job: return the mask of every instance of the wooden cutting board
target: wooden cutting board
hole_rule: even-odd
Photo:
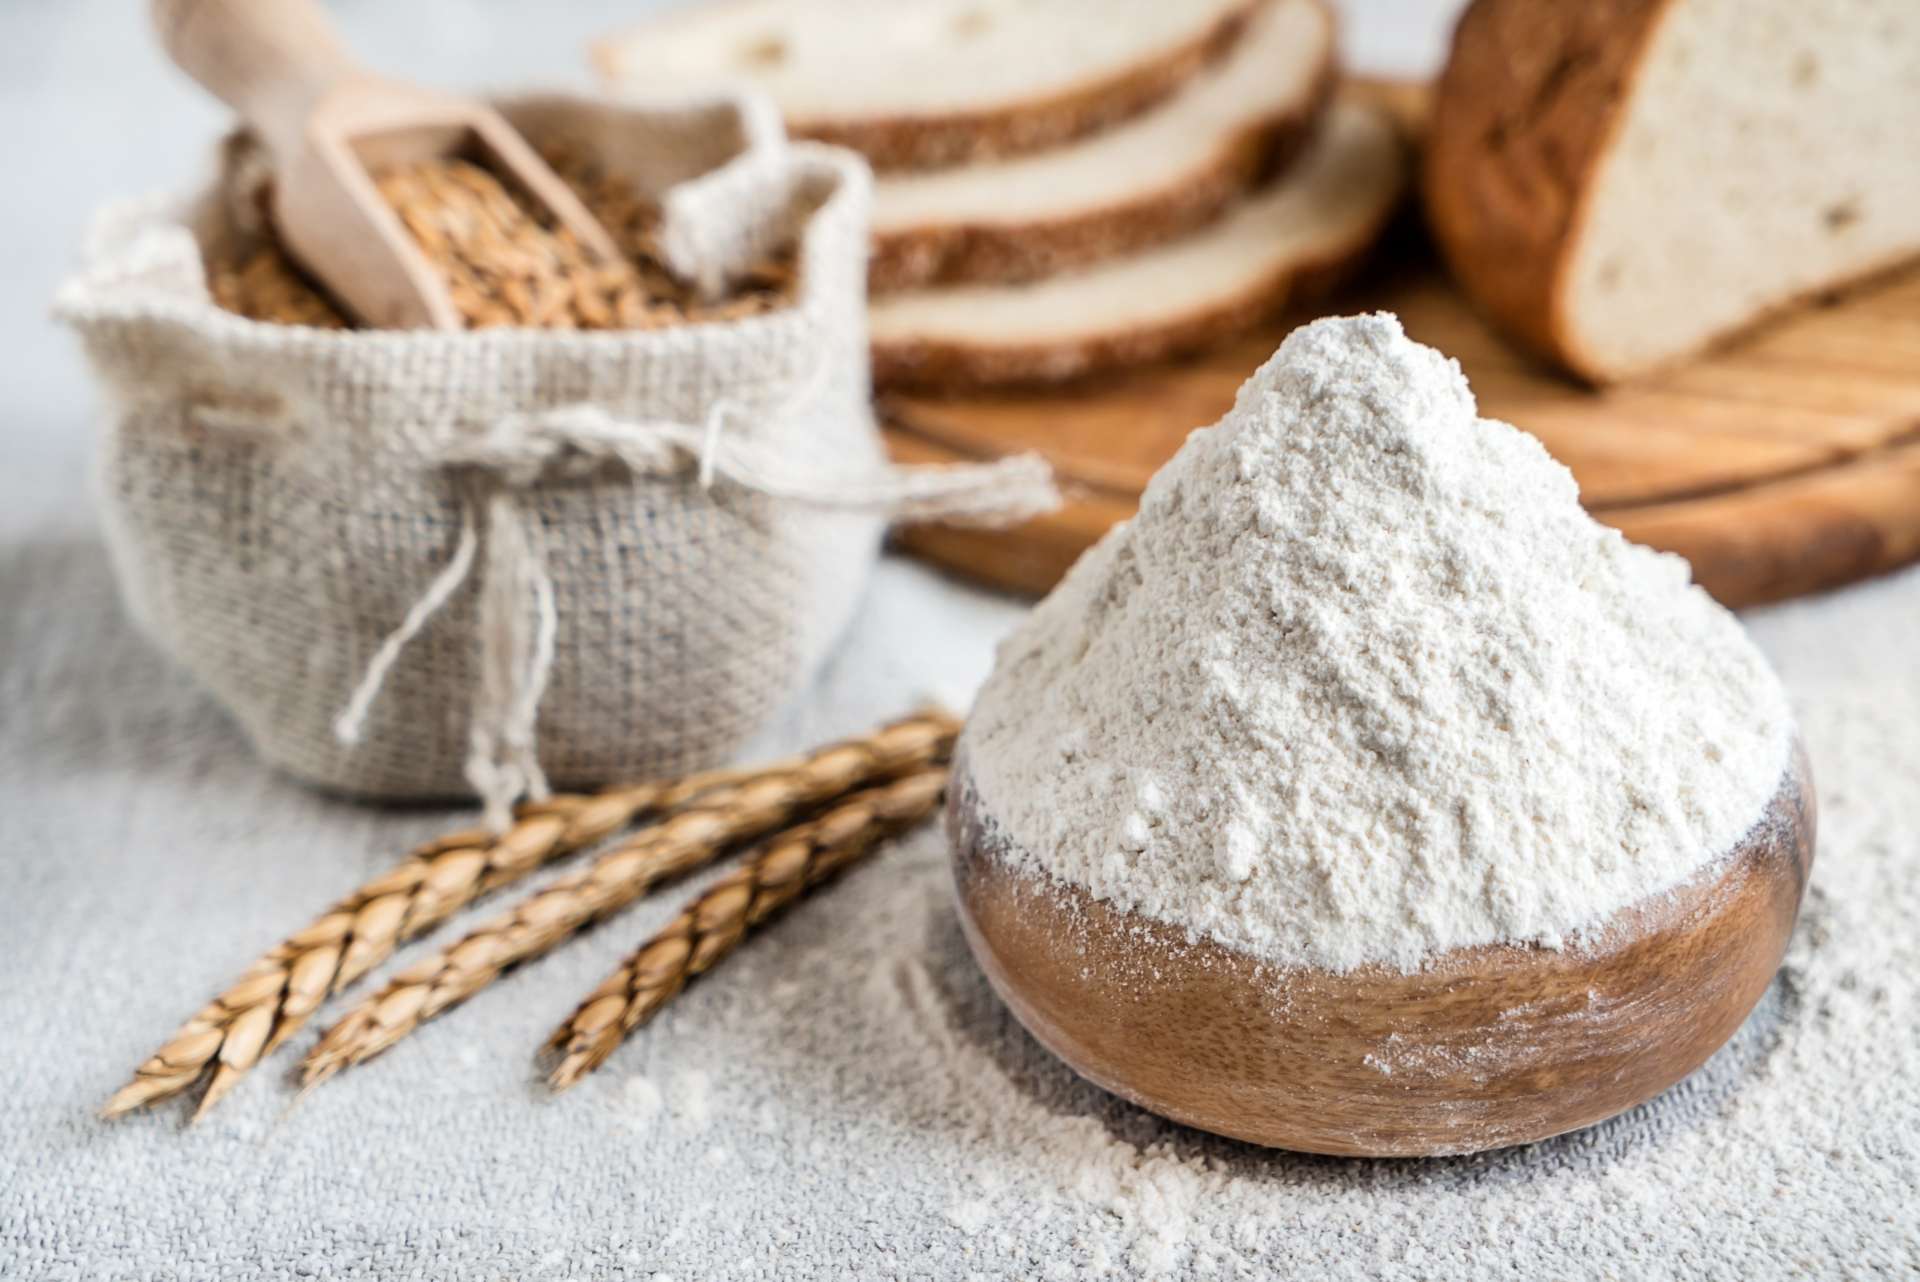
[[[1564,381],[1508,348],[1485,327],[1418,244],[1397,249],[1364,281],[1309,313],[1292,313],[1211,354],[1063,392],[955,400],[890,395],[880,401],[892,451],[903,462],[963,461],[1035,449],[1053,463],[1070,500],[1062,510],[1003,532],[915,526],[897,535],[904,549],[973,580],[1022,592],[1044,593],[1109,526],[1132,515],[1146,481],[1195,428],[1213,423],[1230,407],[1238,386],[1294,326],[1314,315],[1386,308],[1399,314],[1411,336],[1460,359],[1485,416],[1509,421],[1535,434],[1576,476],[1592,514],[1636,540],[1687,557],[1699,582],[1729,606],[1773,601],[1856,580],[1920,558],[1920,270],[1885,279],[1837,301],[1792,315],[1703,360],[1629,387],[1596,393]]]

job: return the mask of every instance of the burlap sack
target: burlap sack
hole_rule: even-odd
[[[148,202],[105,214],[84,267],[56,299],[112,398],[101,485],[108,544],[133,617],[232,712],[265,759],[321,786],[383,799],[479,794],[496,823],[516,796],[696,769],[723,760],[808,678],[849,617],[890,512],[1024,515],[1051,501],[1044,469],[1030,459],[994,470],[909,471],[886,468],[869,408],[863,294],[869,177],[859,160],[832,148],[785,144],[771,110],[752,98],[641,108],[548,97],[504,104],[523,131],[558,127],[598,148],[611,171],[661,200],[665,251],[676,270],[714,287],[773,244],[798,236],[800,283],[792,306],[742,320],[622,334],[334,332],[256,323],[215,308],[205,285],[202,246],[251,232],[236,193],[246,149],[229,146],[225,179],[185,205]]]

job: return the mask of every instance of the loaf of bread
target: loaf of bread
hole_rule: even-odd
[[[718,0],[681,7],[595,46],[594,61],[613,86],[650,91],[746,80],[768,92],[786,117],[791,134],[853,146],[880,168],[944,165],[1032,150],[1071,139],[1138,112],[1175,90],[1236,39],[1259,0],[806,0]]]
[[[1310,133],[1334,78],[1334,20],[1323,0],[1268,0],[1249,21],[1246,32],[1228,52],[1168,99],[1131,120],[1067,146],[1013,158],[945,169],[883,175],[875,185],[870,283],[876,292],[941,282],[1006,282],[1032,279],[1167,241],[1200,226],[1295,153]]]
[[[1248,197],[1220,219],[1190,236],[1147,251],[1027,284],[958,286],[911,291],[874,299],[869,316],[877,385],[947,390],[1055,382],[1194,350],[1231,335],[1341,273],[1374,243],[1404,189],[1407,165],[1402,141],[1382,110],[1352,102],[1336,102],[1306,150],[1278,181]]]
[[[1467,292],[1515,339],[1589,381],[1615,381],[1681,358],[1791,304],[1920,255],[1920,4],[1914,0],[1848,0],[1843,5],[1777,0],[1475,0],[1460,22],[1432,115],[1424,182],[1428,218],[1447,260]]]

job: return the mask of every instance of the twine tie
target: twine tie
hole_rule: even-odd
[[[428,461],[457,475],[461,522],[453,553],[402,619],[377,648],[333,728],[341,743],[358,743],[369,714],[404,649],[471,576],[485,549],[478,605],[480,673],[473,697],[465,775],[484,804],[486,823],[499,832],[510,822],[512,803],[523,796],[541,800],[551,792],[537,756],[536,717],[552,669],[560,620],[542,538],[521,497],[550,480],[579,479],[611,464],[638,478],[673,478],[689,474],[704,489],[730,485],[773,498],[835,509],[877,511],[898,519],[1011,520],[1046,511],[1059,501],[1046,464],[1034,454],[984,464],[906,468],[882,466],[863,476],[797,467],[789,453],[740,439],[725,429],[747,411],[736,402],[721,398],[698,425],[662,419],[623,419],[591,404],[574,404],[503,418],[477,436],[456,437],[429,453]],[[793,401],[806,400],[820,378],[818,373]]]

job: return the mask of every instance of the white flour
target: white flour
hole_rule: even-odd
[[[1773,795],[1785,764],[1791,721],[1779,683],[1733,618],[1690,584],[1685,563],[1629,544],[1580,509],[1574,479],[1528,434],[1479,418],[1459,365],[1407,339],[1391,315],[1322,320],[1298,330],[1247,384],[1219,426],[1196,434],[1150,485],[1137,519],[1107,536],[1007,642],[969,722],[965,749],[983,803],[1018,847],[1014,858],[1117,904],[1272,961],[1344,969],[1374,961],[1411,969],[1436,951],[1506,940],[1555,945],[1627,904],[1674,886],[1737,842]]]

